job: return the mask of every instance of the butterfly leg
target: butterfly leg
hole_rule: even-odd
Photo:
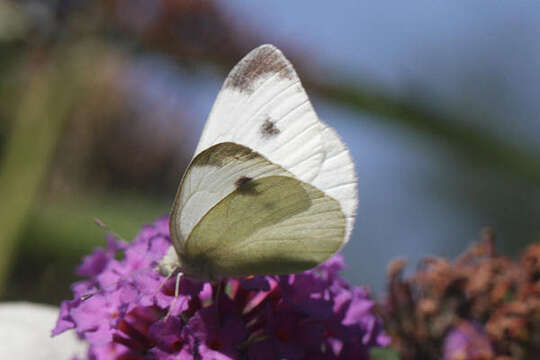
[[[159,286],[153,294],[153,296],[156,296],[160,291],[166,283],[171,277],[173,274],[174,273],[169,273],[165,278],[160,284]]]
[[[181,272],[179,272],[176,277],[175,289],[175,293],[173,301],[170,306],[167,314],[165,317],[165,321],[166,321],[172,312],[172,311],[176,305],[177,300],[179,296],[179,291],[180,281],[183,275],[183,273]]]
[[[221,318],[219,310],[219,300],[221,293],[223,285],[223,281],[221,278],[218,284],[216,291],[214,295],[213,304],[214,305],[215,303],[215,311],[217,312],[218,316],[218,324],[221,324],[222,319]]]

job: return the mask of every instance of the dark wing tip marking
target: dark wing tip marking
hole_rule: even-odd
[[[280,129],[276,127],[275,123],[269,117],[262,123],[260,130],[261,135],[262,134],[263,138],[268,138],[273,137],[279,134],[280,133]]]
[[[276,73],[282,78],[292,79],[294,76],[294,70],[290,64],[278,49],[271,45],[263,45],[251,51],[251,52],[247,55],[234,67],[225,81],[224,88],[231,88],[241,92],[246,92],[250,94],[254,91],[253,86],[254,82],[260,77],[268,73]]]

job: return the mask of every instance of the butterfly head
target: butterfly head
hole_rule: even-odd
[[[165,256],[159,261],[157,269],[163,276],[169,277],[173,275],[177,272],[181,271],[182,265],[178,256],[173,246],[171,246]]]
[[[166,254],[159,262],[157,268],[160,274],[166,277],[171,277],[180,272],[185,276],[197,280],[214,282],[220,280],[220,276],[217,276],[209,267],[209,263],[202,255],[193,259],[186,259],[178,255],[173,245],[171,246]]]

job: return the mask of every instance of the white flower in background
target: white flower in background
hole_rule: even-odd
[[[51,330],[55,325],[58,315],[59,309],[53,306],[20,302],[0,303],[0,359],[22,359],[43,360],[55,359],[59,360],[70,359],[77,355],[83,359],[86,352],[87,346],[78,339],[74,332],[60,337],[51,338]]]

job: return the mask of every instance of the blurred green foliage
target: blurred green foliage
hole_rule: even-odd
[[[169,206],[168,201],[126,194],[111,193],[109,194],[97,193],[95,194],[85,194],[71,198],[53,199],[37,203],[27,215],[25,227],[18,237],[19,245],[18,253],[25,256],[18,256],[13,264],[12,279],[8,284],[4,297],[6,300],[29,299],[40,302],[58,303],[63,299],[71,297],[71,290],[65,285],[77,280],[74,270],[82,257],[90,253],[95,247],[105,247],[104,230],[92,220],[99,215],[99,220],[113,227],[114,232],[126,239],[133,238],[143,225],[154,219],[166,215]]]
[[[19,105],[9,139],[5,147],[0,178],[0,197],[2,201],[2,216],[0,216],[0,245],[3,250],[0,254],[0,287],[4,283],[11,264],[13,250],[21,227],[25,225],[26,215],[31,207],[52,156],[56,142],[69,109],[72,104],[71,96],[75,90],[72,80],[67,78],[67,74],[56,71],[57,64],[48,64],[41,67],[31,77],[29,85]],[[62,90],[57,92],[50,92],[50,88]],[[47,118],[43,120],[43,114],[47,114]],[[29,146],[30,139],[33,146]]]

